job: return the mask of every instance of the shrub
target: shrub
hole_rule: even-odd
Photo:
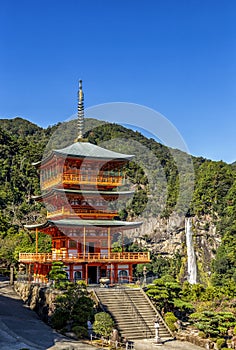
[[[74,321],[77,325],[86,326],[88,318],[89,319],[93,319],[93,307],[94,303],[90,298],[86,296],[81,296],[76,302],[73,307],[73,310],[72,317]]]
[[[95,315],[95,321],[93,325],[93,329],[95,333],[105,337],[108,337],[111,333],[114,326],[114,323],[111,317],[108,313],[104,312],[100,312]]]
[[[72,327],[72,330],[76,335],[78,339],[82,339],[88,337],[88,332],[86,328],[82,326],[76,326]]]
[[[206,335],[208,337],[214,337],[223,339],[223,337],[227,335],[228,330],[235,325],[236,318],[232,312],[220,312],[206,311],[202,311],[204,312],[195,313],[190,315],[189,319],[193,321],[194,324],[198,330],[203,331]]]
[[[68,283],[67,278],[67,274],[65,270],[66,266],[60,261],[56,261],[52,263],[52,267],[49,273],[49,278],[54,281],[54,288],[63,290],[64,289],[65,289]]]
[[[225,339],[223,338],[219,338],[219,340],[218,338],[216,342],[217,348],[218,350],[222,350],[222,349],[226,344]]]
[[[188,312],[193,312],[194,308],[194,306],[189,302],[184,301],[180,299],[174,299],[174,304],[175,308],[180,309],[182,311],[186,310],[187,312],[190,311]]]
[[[87,291],[86,286],[80,283],[75,284],[69,283],[66,290],[59,294],[56,299],[56,309],[51,319],[52,325],[54,328],[59,329],[66,327],[67,321],[73,322],[73,326],[81,326],[86,328],[86,324],[88,319],[93,318],[93,308],[94,302],[87,295]]]
[[[177,320],[177,319],[173,313],[171,312],[167,312],[164,317],[164,319],[166,323],[170,329],[172,331],[176,331],[176,328],[175,323]]]
[[[69,311],[67,311],[61,308],[58,308],[54,313],[51,318],[52,327],[56,329],[56,330],[60,330],[65,326],[66,322],[69,318]]]

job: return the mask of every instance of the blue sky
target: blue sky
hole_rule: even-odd
[[[0,118],[23,117],[43,127],[65,120],[76,112],[78,79],[83,78],[86,107],[109,102],[128,102],[141,104],[160,112],[177,128],[185,141],[191,154],[228,162],[236,161],[236,147],[235,143],[236,119],[236,2],[232,0],[149,0],[145,1],[131,0],[1,0],[0,25],[1,34],[0,41],[0,77],[1,81],[0,102]]]

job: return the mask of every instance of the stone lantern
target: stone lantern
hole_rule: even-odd
[[[155,337],[155,345],[162,345],[162,343],[161,339],[159,335],[159,329],[160,327],[159,318],[157,314],[154,320]]]

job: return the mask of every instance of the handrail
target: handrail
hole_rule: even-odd
[[[47,179],[41,179],[41,187],[43,190],[49,187],[54,185],[54,186],[58,184],[62,181],[61,175]]]
[[[119,186],[124,184],[125,180],[123,176],[100,175],[92,174],[65,173],[61,174],[57,174],[56,176],[45,179],[41,178],[41,185],[42,189],[45,189],[53,185],[59,184],[61,182],[66,184],[69,183],[78,184],[82,183],[91,184],[111,184],[114,186]]]
[[[136,315],[138,318],[139,325],[141,325],[140,322],[140,318],[142,322],[142,327],[144,324],[144,326],[149,329],[150,336],[154,335],[153,334],[152,330],[151,329],[137,308],[135,304],[131,298],[128,294],[126,289],[124,289],[124,294],[126,298],[127,301],[127,298],[130,302],[134,310]],[[147,337],[147,329],[146,330],[146,339]]]
[[[117,175],[105,174],[98,174],[95,172],[85,172],[87,173],[79,172],[64,172],[63,175],[63,177],[73,177],[85,179],[87,179],[85,180],[93,178],[96,179],[120,179],[118,180],[125,178],[121,175]]]
[[[150,305],[158,316],[165,328],[166,328],[173,338],[174,338],[173,332],[170,329],[164,320],[161,315],[156,308],[150,299],[147,295],[142,288],[140,290],[141,292],[149,303]]]
[[[80,182],[99,183],[106,183],[123,184],[124,180],[125,179],[121,176],[113,176],[90,174],[84,174],[68,173],[64,173],[63,176],[63,182]]]
[[[130,303],[131,304],[127,303],[127,308],[129,308],[132,313],[133,316],[136,317],[136,321],[138,322],[138,326],[141,330],[144,334],[144,331],[147,339],[147,329],[144,330],[143,326],[145,325],[145,327],[149,329],[149,333],[151,337],[153,335],[151,330],[142,316],[138,310],[136,306],[133,301],[126,292],[126,288],[120,286],[116,288],[117,291],[118,289],[118,293],[124,292],[124,293],[120,295],[123,296],[123,302],[125,302],[129,301]],[[116,295],[115,295],[116,297],[118,296]],[[119,301],[121,300],[119,299],[118,299]]]
[[[100,210],[92,209],[73,208],[67,209],[63,207],[62,208],[51,212],[47,211],[47,218],[54,216],[65,215],[71,215],[75,214],[88,215],[88,214],[97,215],[103,214],[111,216],[117,215],[117,211],[109,211],[98,209]]]
[[[130,302],[131,303],[127,303],[127,308],[131,311],[133,316],[136,317],[136,321],[138,322],[138,326],[143,333],[145,332],[146,334],[146,339],[147,337],[147,330],[144,330],[144,327],[143,329],[144,323],[147,328],[149,328],[149,332],[150,332],[150,328],[146,323],[142,316],[137,309],[131,298],[126,294],[125,289],[121,288],[118,288],[118,292],[121,293],[121,291],[124,291],[123,295],[123,301],[126,302],[127,302],[128,299]],[[102,302],[100,301],[98,296],[96,295],[100,305],[102,305]],[[120,297],[119,299],[117,298],[117,294],[115,294],[115,297],[120,301]],[[110,314],[109,310],[105,310],[103,306],[103,310],[108,311]],[[96,294],[95,290],[93,288],[94,294]],[[151,335],[152,337],[152,333],[151,331]],[[142,320],[139,319],[141,318]]]
[[[93,287],[92,292],[96,300],[96,302],[100,307],[102,310],[103,311],[105,312],[104,306],[103,305],[99,299],[99,298],[94,288]]]
[[[66,261],[70,261],[74,262],[78,260],[87,262],[92,261],[126,261],[124,260],[133,261],[146,261],[150,258],[147,252],[134,252],[112,253],[108,254],[94,253],[85,253],[87,254],[79,253],[75,254],[77,255],[72,255],[65,251],[57,251],[50,253],[19,253],[19,260],[23,262],[25,261],[46,262],[54,261],[59,260]]]

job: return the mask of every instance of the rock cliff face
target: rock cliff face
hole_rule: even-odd
[[[155,254],[164,255],[162,256],[173,257],[177,252],[182,258],[182,271],[179,277],[183,280],[187,278],[187,256],[186,239],[185,224],[186,218],[175,215],[167,219],[158,217],[149,219],[144,221],[142,226],[137,234],[130,238],[142,246],[147,248]],[[210,274],[210,268],[211,262],[215,255],[215,253],[221,241],[221,237],[217,232],[215,222],[211,216],[195,217],[190,218],[192,219],[193,242],[197,263],[197,282],[205,283]]]

